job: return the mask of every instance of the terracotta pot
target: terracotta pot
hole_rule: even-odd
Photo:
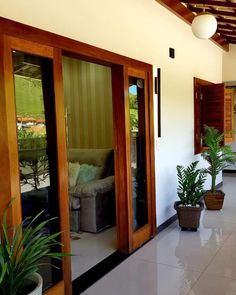
[[[179,206],[181,205],[181,201],[177,201],[174,203],[174,207],[177,212],[178,217],[179,221],[179,225],[182,229],[183,230],[189,229],[194,230],[196,231],[199,226],[200,217],[201,215],[201,211],[203,210],[204,206],[203,202],[198,202],[199,207],[189,207]]]
[[[223,191],[219,190],[214,193],[210,192],[212,191],[207,191],[204,195],[204,201],[207,209],[210,210],[218,210],[222,209],[224,200],[225,194]]]

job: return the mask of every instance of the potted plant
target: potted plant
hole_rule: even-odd
[[[60,236],[60,232],[49,235],[45,229],[45,228],[54,218],[39,223],[38,220],[42,212],[33,218],[29,217],[24,220],[17,228],[8,228],[7,223],[6,210],[5,210],[2,221],[1,230],[0,257],[0,295],[38,295],[42,294],[42,278],[37,272],[40,265],[43,264],[40,259],[47,257],[61,259],[63,256],[70,255],[66,253],[59,253],[51,251],[51,247],[60,246],[61,248],[62,244],[56,239]]]
[[[176,201],[174,204],[174,207],[177,212],[178,217],[179,221],[179,225],[183,230],[190,229],[196,231],[199,226],[199,222],[201,213],[204,207],[203,202],[200,201],[203,195],[203,188],[206,177],[206,175],[203,169],[197,169],[198,161],[196,161],[191,163],[188,167],[184,168],[183,166],[179,165],[177,166],[178,186],[177,191],[180,201]]]
[[[205,129],[204,144],[206,147],[201,154],[204,159],[208,162],[210,166],[204,170],[209,174],[211,178],[211,189],[207,191],[204,195],[204,199],[206,206],[208,210],[218,210],[222,209],[223,204],[225,195],[223,191],[216,189],[216,178],[219,173],[230,165],[236,163],[236,153],[232,151],[231,146],[222,144],[224,143],[224,133],[220,133],[216,128],[205,125]]]

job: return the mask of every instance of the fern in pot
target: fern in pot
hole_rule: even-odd
[[[188,166],[186,168],[180,165],[177,165],[178,188],[177,189],[178,196],[180,200],[174,203],[174,207],[177,212],[178,217],[179,221],[179,225],[183,230],[190,229],[196,231],[199,226],[199,222],[201,213],[204,207],[203,202],[200,200],[203,196],[203,189],[206,178],[206,175],[203,169],[197,169],[198,161],[194,161]]]
[[[224,143],[224,137],[225,133],[220,133],[216,128],[205,125],[205,129],[204,144],[206,147],[202,153],[202,157],[209,163],[209,167],[205,169],[205,172],[210,175],[211,179],[211,186],[210,190],[205,193],[204,198],[205,203],[208,210],[219,210],[223,207],[224,197],[225,195],[223,191],[216,189],[216,178],[219,173],[224,169],[231,165],[236,163],[236,153],[232,151],[231,146],[222,144]]]
[[[43,212],[40,213],[34,218],[27,217],[17,228],[8,228],[7,223],[6,210],[5,210],[2,221],[1,230],[0,257],[0,295],[38,295],[42,294],[42,278],[37,272],[42,263],[41,260],[46,257],[57,259],[61,258],[70,254],[64,253],[51,252],[51,247],[60,246],[61,248],[62,244],[56,239],[60,236],[60,232],[49,235],[44,229],[54,218],[49,219],[39,223],[38,221]]]

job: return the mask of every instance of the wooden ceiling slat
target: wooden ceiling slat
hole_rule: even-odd
[[[210,13],[214,15],[219,15],[224,16],[235,17],[236,19],[236,13],[228,11],[219,10],[207,8],[206,9],[205,11]],[[201,13],[203,10],[202,8],[194,7],[192,5],[188,8],[192,9],[190,10],[197,13]]]
[[[221,18],[215,18],[217,19],[217,23],[232,24],[236,24],[236,20]]]
[[[206,0],[181,0],[182,3],[201,5],[206,5],[222,7],[236,8],[236,3],[220,1],[208,0],[204,1]]]
[[[236,36],[236,31],[228,31],[220,29],[218,29],[217,32],[221,33],[228,38],[228,36]]]
[[[236,26],[233,26],[229,24],[223,25],[225,24],[218,24],[217,28],[219,29],[223,29],[232,30],[232,31],[236,30]]]
[[[236,44],[236,38],[228,38],[228,41],[232,44]]]

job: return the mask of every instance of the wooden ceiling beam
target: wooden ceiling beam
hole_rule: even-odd
[[[204,1],[206,0],[181,0],[182,3],[191,4],[202,5],[206,5],[222,7],[236,8],[236,3],[220,1],[208,0]]]
[[[156,2],[157,2],[169,10],[183,20],[190,25],[191,25],[193,18],[194,20],[195,15],[193,12],[180,2],[177,0],[156,0]],[[215,34],[210,40],[211,40],[217,45],[226,51],[229,51],[229,43],[223,38],[219,34]]]
[[[186,22],[186,23],[191,24],[194,17],[194,14],[184,5],[178,0],[166,0],[160,1],[162,0],[157,0],[155,1],[159,3],[176,15]]]

